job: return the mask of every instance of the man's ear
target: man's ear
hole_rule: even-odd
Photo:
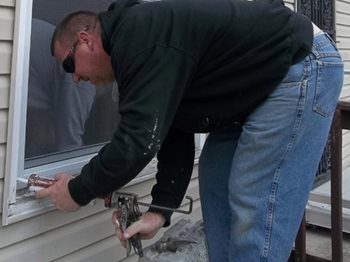
[[[87,42],[90,37],[87,31],[80,31],[79,33],[78,31],[78,36],[79,40],[83,42]]]
[[[88,32],[84,31],[82,31],[78,33],[78,36],[81,43],[85,43],[87,44],[89,49],[92,50],[93,50],[93,39],[92,34],[91,36]]]

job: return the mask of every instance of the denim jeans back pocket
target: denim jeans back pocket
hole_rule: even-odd
[[[343,63],[339,57],[328,57],[316,61],[317,69],[315,95],[313,105],[313,110],[318,113],[322,116],[327,117],[331,116],[335,110],[343,83]]]

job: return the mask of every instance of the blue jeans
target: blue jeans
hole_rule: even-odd
[[[210,262],[236,261],[240,262],[261,261],[282,262],[288,260],[302,217],[320,160],[326,143],[334,113],[343,82],[343,63],[333,41],[325,33],[315,36],[312,52],[301,62],[292,66],[283,81],[263,103],[251,113],[243,125],[234,127],[230,130],[213,132],[209,134],[202,152],[199,165],[199,183],[203,217],[207,237]]]

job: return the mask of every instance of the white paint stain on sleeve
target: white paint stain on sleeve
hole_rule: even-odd
[[[153,127],[152,129],[148,129],[148,132],[151,133],[151,141],[148,145],[147,148],[150,152],[156,146],[158,151],[160,147],[160,141],[158,138],[156,141],[157,135],[156,137],[158,126],[158,122],[159,120],[157,116],[154,121]],[[144,155],[148,155],[148,152],[144,152],[143,156]],[[158,112],[160,111],[157,110],[155,115],[158,115]]]

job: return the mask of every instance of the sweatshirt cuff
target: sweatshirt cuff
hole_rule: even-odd
[[[165,222],[163,226],[163,227],[167,227],[170,226],[171,222],[171,217],[173,212],[171,211],[164,210],[158,209],[154,207],[150,207],[148,211],[151,212],[160,214],[165,218]]]
[[[80,175],[70,180],[68,184],[68,189],[70,194],[72,198],[78,205],[83,206],[87,205],[89,202],[95,198],[83,184],[82,181],[82,180]]]

